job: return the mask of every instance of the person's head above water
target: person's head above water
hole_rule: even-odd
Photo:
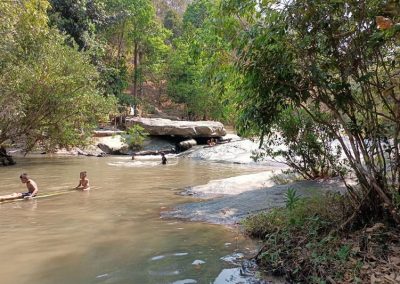
[[[26,183],[29,179],[29,175],[26,173],[22,173],[20,176],[21,181],[22,183]]]
[[[80,171],[80,178],[85,178],[87,176],[87,172],[86,171],[82,171],[81,173]]]

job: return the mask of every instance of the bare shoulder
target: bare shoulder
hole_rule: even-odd
[[[32,186],[37,187],[37,184],[34,180],[30,179],[29,182]]]

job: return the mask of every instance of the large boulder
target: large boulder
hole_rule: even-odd
[[[192,147],[197,145],[197,141],[194,139],[188,139],[190,140],[185,140],[178,143],[179,149],[180,151],[184,151],[189,149],[192,148]]]
[[[106,155],[107,154],[96,145],[89,145],[82,149],[75,147],[74,147],[70,149],[63,148],[59,149],[55,152],[55,154],[60,155],[75,156],[80,155],[87,156],[102,157]],[[46,155],[46,152],[41,153]]]
[[[94,138],[98,147],[107,154],[119,154],[126,155],[131,154],[137,152],[131,150],[128,145],[124,142],[121,135],[113,135],[115,136],[103,137],[98,137]],[[142,150],[152,152],[163,151],[168,152],[175,152],[175,143],[171,141],[157,137],[147,137],[144,142]]]
[[[226,131],[223,124],[219,122],[213,121],[175,121],[167,119],[155,118],[144,118],[135,117],[131,118],[126,118],[126,126],[128,127],[137,124],[143,127],[150,135],[159,136],[164,136],[166,135],[171,136],[194,137],[220,137],[226,135]]]
[[[255,152],[258,148],[258,143],[245,139],[241,140],[237,140],[233,142],[229,142],[215,145],[216,146],[208,146],[196,147],[186,152],[182,153],[182,155],[194,159],[198,160],[202,160],[214,162],[230,163],[243,164],[261,164],[268,165],[273,163],[268,162],[267,164],[264,162],[255,162],[252,158],[254,150]]]
[[[129,154],[129,146],[125,143],[122,140],[120,135],[116,135],[114,136],[97,138],[97,146],[103,151],[108,154]]]

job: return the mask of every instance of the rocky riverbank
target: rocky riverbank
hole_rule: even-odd
[[[285,193],[287,193],[288,188],[295,189],[299,196],[310,196],[330,192],[344,191],[345,187],[343,183],[337,180],[321,181],[299,181],[283,185],[275,184],[273,177],[274,172],[262,172],[255,174],[245,175],[237,177],[220,180],[211,181],[207,184],[188,188],[181,192],[181,194],[197,197],[195,202],[180,205],[170,211],[162,212],[162,217],[183,219],[194,221],[206,222],[215,224],[234,225],[244,218],[252,214],[278,207],[285,206]]]

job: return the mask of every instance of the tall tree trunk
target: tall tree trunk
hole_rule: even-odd
[[[138,91],[139,97],[143,97],[144,90],[143,87],[143,78],[140,70],[139,67],[137,72],[138,76]],[[138,54],[138,64],[139,66],[142,62],[143,54],[144,53],[140,52]]]
[[[133,88],[133,93],[132,93],[134,100],[135,98],[134,112],[134,116],[138,116],[137,96],[138,84],[138,64],[139,66],[138,57],[138,43],[139,42],[135,41],[134,46],[134,69]]]
[[[124,21],[122,27],[120,35],[119,36],[118,43],[117,60],[118,58],[117,67],[121,66],[120,65],[120,63],[122,51],[122,45],[124,37],[125,29],[125,25],[126,21]]]
[[[138,44],[136,41],[134,44],[134,72],[133,89],[133,94],[132,94],[135,99],[137,98],[138,79],[138,52]]]

